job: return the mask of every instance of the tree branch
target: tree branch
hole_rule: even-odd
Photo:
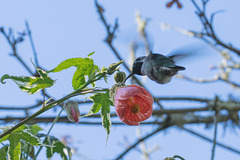
[[[184,127],[178,126],[179,127],[185,131],[194,135],[207,141],[212,143],[213,141],[213,140],[196,132],[192,130],[188,129]],[[218,146],[233,152],[237,154],[240,154],[240,150],[238,150],[234,148],[232,148],[232,147],[216,141],[216,145],[218,145]]]
[[[172,126],[170,124],[166,124],[159,127],[159,128],[143,137],[139,139],[125,150],[125,151],[120,154],[118,154],[120,155],[116,157],[115,160],[119,160],[123,158],[128,152],[134,148],[140,143],[145,140],[151,137],[159,132],[168,128]]]

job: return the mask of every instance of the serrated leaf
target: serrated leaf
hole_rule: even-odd
[[[102,107],[104,102],[102,101],[104,101],[104,97],[105,97],[104,93],[97,93],[93,95],[88,98],[93,101],[94,104],[93,105],[91,108],[92,113],[94,113],[94,114],[99,112],[101,108]]]
[[[7,140],[9,136],[9,134],[0,139],[0,143],[1,143]]]
[[[43,130],[39,125],[35,124],[30,126],[29,125],[30,131],[33,135],[37,135],[39,131]]]
[[[14,131],[10,134],[8,134],[2,138],[0,139],[0,143],[5,141],[8,140],[9,136],[13,134],[14,133],[18,133],[24,129],[26,127],[24,125],[20,127]],[[11,128],[10,126],[6,126],[8,127],[4,127],[0,128],[3,129],[3,133],[4,132]]]
[[[74,66],[75,67],[77,68],[73,76],[72,82],[72,86],[74,89],[75,90],[82,86],[86,82],[85,77],[86,76],[90,77],[92,73],[94,73],[99,70],[98,66],[94,65],[94,64],[93,60],[89,57],[85,58],[71,58],[64,61],[60,63],[57,67],[50,71],[48,72],[59,72],[63,70],[67,69]],[[94,53],[90,54],[91,55]]]
[[[1,141],[6,141],[7,139],[10,143],[8,150],[8,158],[11,160],[15,160],[20,159],[21,151],[21,142],[28,143],[35,146],[40,144],[40,139],[38,137],[31,133],[32,130],[26,125],[23,125],[11,133],[1,139]],[[37,129],[36,125],[35,128],[34,126],[35,130],[34,132],[36,133],[36,130],[39,130],[39,128]],[[6,128],[5,132],[7,130]]]
[[[35,150],[33,145],[30,144],[25,142],[26,141],[21,141],[21,159],[23,155],[28,155],[29,156],[33,159],[35,154]]]
[[[77,66],[82,64],[85,63],[83,64],[87,63],[91,63],[87,61],[89,60],[87,60],[88,58],[84,60],[85,59],[78,57],[80,58],[72,58],[65,60],[58,65],[57,67],[50,71],[48,72],[59,72],[63,70],[67,69],[73,66],[77,67]]]
[[[46,147],[47,149],[47,158],[51,158],[52,157],[54,153],[56,153],[60,154],[60,155],[63,160],[67,160],[67,155],[65,154],[64,149],[68,149],[68,147],[61,142],[61,141],[56,138],[51,136],[52,137],[48,137],[48,139],[46,143],[49,145],[54,146],[52,147]],[[70,154],[69,156],[71,156]]]
[[[111,123],[110,116],[110,105],[113,105],[111,100],[109,98],[109,93],[107,92],[105,93],[97,93],[89,97],[93,102],[94,103],[90,111],[93,113],[97,113],[101,109],[102,124],[105,129],[107,132],[108,135],[110,132]]]
[[[54,80],[53,80],[48,76],[46,72],[39,68],[37,68],[38,74],[39,72],[40,77],[28,76],[10,76],[7,74],[1,77],[1,83],[5,84],[4,80],[9,79],[13,80],[18,86],[21,90],[30,94],[33,94],[41,90],[42,89],[50,87],[54,84]]]
[[[31,133],[27,130],[23,130],[21,133],[21,134],[20,138],[24,140],[30,144],[33,145],[38,145],[40,143],[40,139],[36,136]]]
[[[6,145],[1,148],[0,149],[0,160],[7,160],[7,154],[9,145]]]
[[[81,66],[79,66],[73,76],[72,83],[72,85],[75,90],[82,86],[84,83],[85,85],[86,79],[85,81],[85,76],[89,76],[90,78],[90,74],[96,70],[97,69],[99,68],[93,64],[93,61],[92,64],[91,64],[84,66],[79,67]]]
[[[19,136],[11,135],[10,135],[8,139],[10,142],[10,144],[8,150],[8,159],[13,160],[20,160],[21,149],[21,145]]]
[[[73,77],[72,82],[72,86],[74,90],[75,90],[85,83],[85,79],[84,74],[85,71],[83,71],[83,68],[78,68],[74,74]]]
[[[101,109],[102,124],[105,129],[106,130],[108,135],[109,135],[110,131],[111,124],[110,115],[110,107],[108,106],[103,106]]]

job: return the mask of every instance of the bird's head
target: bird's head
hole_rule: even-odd
[[[134,61],[132,69],[132,74],[142,75],[141,70],[141,68],[145,58],[147,57],[145,56],[141,56],[143,57],[139,57]]]

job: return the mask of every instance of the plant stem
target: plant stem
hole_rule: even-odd
[[[7,135],[8,134],[9,134],[21,126],[33,119],[44,112],[50,109],[66,100],[72,97],[82,94],[83,93],[81,93],[84,88],[88,86],[87,85],[91,83],[91,82],[89,79],[83,86],[71,93],[64,97],[60,99],[50,103],[43,107],[35,113],[32,115],[28,117],[19,123],[8,130],[0,134],[0,139]]]
[[[53,127],[58,120],[61,114],[64,109],[65,108],[62,108],[58,115],[54,120],[50,128],[47,133],[45,138],[43,142],[44,144],[46,142],[47,138],[49,135]],[[36,159],[43,147],[42,145],[38,150],[36,154],[33,159],[36,160]]]

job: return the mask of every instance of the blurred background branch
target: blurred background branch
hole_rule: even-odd
[[[240,150],[230,146],[217,141],[217,129],[219,125],[223,125],[230,122],[233,128],[239,128],[239,121],[240,101],[237,99],[224,99],[207,98],[187,96],[185,97],[173,96],[165,97],[155,95],[154,99],[156,107],[153,112],[151,120],[141,123],[141,126],[154,126],[151,132],[144,135],[139,131],[137,140],[125,148],[115,159],[120,159],[141,144],[141,153],[145,155],[145,159],[150,159],[152,152],[147,152],[145,143],[149,138],[174,126],[176,126],[185,132],[190,133],[213,144],[212,149],[212,159],[214,159],[215,151],[215,147],[219,146],[240,155]],[[207,16],[206,9],[209,2],[208,0],[201,0],[201,7],[195,0],[191,0],[202,26],[202,30],[198,31],[188,30],[177,27],[174,27],[165,23],[161,23],[161,29],[171,29],[191,37],[199,39],[213,48],[221,55],[222,60],[219,65],[211,68],[219,71],[210,78],[194,78],[183,75],[177,75],[177,77],[190,82],[207,83],[214,83],[220,81],[224,82],[228,85],[238,89],[240,89],[240,84],[230,79],[231,75],[233,74],[233,70],[239,71],[240,67],[240,63],[235,60],[232,55],[240,56],[240,50],[234,46],[225,42],[219,38],[213,26],[214,18],[220,11],[213,12],[210,16]],[[19,63],[27,70],[30,75],[37,76],[36,72],[27,65],[22,58],[17,49],[18,45],[22,44],[28,36],[34,57],[35,64],[39,67],[42,64],[38,61],[37,52],[33,41],[32,32],[27,21],[25,30],[15,35],[12,28],[0,27],[0,32],[8,43],[11,48],[12,52],[10,55],[16,58]],[[116,17],[114,24],[112,25],[108,23],[105,16],[103,7],[95,0],[96,8],[101,21],[107,34],[105,40],[107,45],[118,60],[123,60],[122,56],[113,43],[119,28],[118,20]],[[9,116],[1,115],[0,119],[0,123],[3,124],[22,121],[31,113],[33,113],[35,109],[42,107],[44,100],[36,100],[37,103],[26,106],[8,106],[0,105],[0,111],[17,112],[24,112],[25,116]],[[137,32],[140,34],[144,41],[144,48],[147,54],[152,50],[151,45],[146,27],[150,24],[149,18],[144,19],[138,12],[136,16],[137,28]],[[203,124],[207,126],[214,125],[214,135],[212,139],[185,127],[186,126],[196,125],[197,124]],[[78,124],[92,126],[90,125],[102,126],[100,114],[97,114],[81,119]],[[41,116],[31,121],[29,124],[42,123],[52,123],[56,116]],[[130,48],[130,53],[133,61],[136,57],[136,51],[139,45],[136,41],[131,41]],[[192,107],[186,107],[179,103],[176,109],[162,102],[166,102],[191,102]],[[112,123],[113,126],[127,126],[118,120],[115,111],[111,115],[112,119],[116,119]],[[140,79],[133,75],[132,81],[146,88],[149,88]],[[60,116],[57,123],[71,123],[66,116]],[[126,61],[122,64],[130,75],[132,62],[129,66]],[[77,101],[80,106],[93,103],[87,99],[86,101]],[[173,2],[177,2],[178,8],[182,8],[182,4],[175,0],[169,2],[167,6],[170,8]],[[53,96],[42,91],[42,94],[48,98],[54,97]],[[201,105],[201,107],[196,107],[196,105]]]

